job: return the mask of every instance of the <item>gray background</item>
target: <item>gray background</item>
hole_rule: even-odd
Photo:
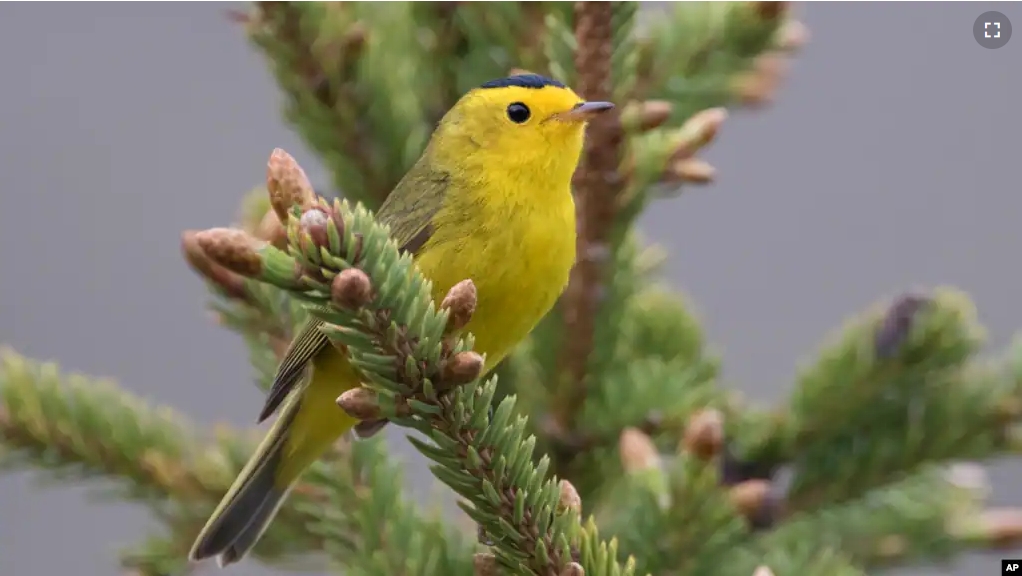
[[[774,107],[760,113],[737,112],[708,156],[721,172],[717,185],[659,205],[643,220],[646,232],[671,250],[668,280],[694,297],[711,338],[725,353],[727,382],[761,400],[776,400],[790,390],[795,368],[844,317],[878,298],[913,285],[956,284],[973,294],[997,346],[1022,324],[1017,248],[1021,242],[1018,145],[1022,117],[1011,103],[1022,100],[1022,73],[1017,72],[1022,38],[995,52],[978,47],[972,36],[973,20],[983,11],[996,8],[1022,24],[1020,4],[872,3],[798,6],[814,35]],[[250,423],[260,403],[239,338],[210,324],[203,311],[204,289],[178,256],[180,230],[224,225],[234,219],[238,196],[261,179],[269,150],[279,146],[294,152],[320,184],[326,182],[311,156],[279,119],[277,92],[260,58],[224,16],[225,4],[3,4],[0,10],[0,338],[31,357],[59,359],[65,368],[113,377],[148,399],[178,408],[200,422]],[[88,503],[81,488],[36,489],[29,474],[0,476],[0,572],[3,576],[104,575],[116,573],[115,549],[136,539],[149,526],[145,514],[132,506]],[[1006,463],[994,468],[995,503],[1022,503],[1022,491],[1010,485],[1020,468]],[[987,575],[997,568],[994,557],[972,557],[948,571]],[[401,454],[410,454],[406,442],[394,435]],[[266,573],[244,565],[234,573]]]

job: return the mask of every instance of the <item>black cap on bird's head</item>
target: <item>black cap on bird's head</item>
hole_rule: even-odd
[[[549,86],[560,88],[566,87],[563,83],[537,74],[527,73],[525,74],[520,74],[498,79],[492,80],[480,85],[479,89],[487,89],[511,87],[530,88],[537,89]]]

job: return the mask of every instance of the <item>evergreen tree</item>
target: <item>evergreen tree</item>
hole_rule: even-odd
[[[725,119],[724,107],[764,105],[772,98],[788,56],[805,41],[805,31],[782,2],[680,3],[647,19],[635,3],[314,3],[262,2],[235,16],[265,56],[286,99],[285,117],[323,161],[344,199],[328,200],[315,193],[296,160],[279,149],[269,157],[266,186],[247,195],[237,227],[183,233],[183,255],[210,287],[218,320],[246,340],[259,386],[267,386],[294,328],[311,314],[328,321],[330,340],[347,348],[366,383],[338,399],[339,407],[370,425],[382,419],[421,433],[410,440],[431,461],[434,476],[455,492],[476,530],[423,511],[410,500],[380,438],[344,442],[306,474],[255,552],[262,562],[293,563],[324,555],[336,574],[607,576],[615,575],[826,576],[874,572],[898,564],[946,559],[968,548],[1015,546],[1022,537],[1022,511],[985,509],[982,471],[969,463],[1018,451],[1016,425],[1022,418],[1022,343],[994,357],[978,357],[984,337],[967,296],[951,288],[902,295],[853,317],[800,373],[790,399],[773,408],[751,407],[719,385],[719,359],[707,352],[701,330],[682,298],[656,281],[659,252],[636,238],[635,219],[646,207],[713,180],[714,169],[698,157]],[[579,216],[577,265],[559,305],[493,376],[483,379],[471,339],[450,336],[474,308],[474,288],[463,282],[441,302],[432,302],[426,282],[371,214],[418,156],[439,117],[468,89],[518,68],[554,76],[590,99],[615,101],[619,109],[592,122],[574,186]],[[207,432],[162,408],[153,408],[110,383],[73,375],[6,351],[0,360],[0,453],[7,468],[28,468],[69,482],[100,477],[116,497],[145,504],[166,529],[123,553],[123,565],[137,576],[186,575],[190,542],[254,448],[253,436],[241,430]]]

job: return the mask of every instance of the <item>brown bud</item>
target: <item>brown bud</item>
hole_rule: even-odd
[[[723,416],[717,409],[705,409],[696,413],[689,421],[684,434],[683,443],[684,449],[690,454],[704,461],[710,460],[719,454],[724,442]]]
[[[368,37],[368,30],[362,23],[356,21],[350,25],[349,29],[345,33],[343,37],[343,47],[345,51],[360,52],[364,46]]]
[[[512,68],[509,72],[509,76],[528,75],[533,73],[531,71],[515,67],[517,68]]]
[[[336,403],[350,416],[360,421],[366,421],[377,420],[380,416],[380,409],[375,392],[368,388],[360,386],[348,390],[343,393],[336,399]]]
[[[762,77],[770,84],[771,89],[776,89],[776,86],[782,81],[789,71],[790,63],[787,57],[781,53],[776,51],[772,51],[761,54],[753,60],[753,70]]]
[[[286,228],[283,225],[276,212],[272,210],[268,210],[263,217],[255,229],[254,234],[259,239],[269,242],[279,249],[286,250],[288,241]]]
[[[312,186],[303,170],[294,158],[282,149],[278,148],[272,152],[267,165],[267,187],[272,207],[281,222],[287,222],[290,216],[290,210],[295,205],[299,205],[304,209],[313,206],[316,200],[316,195]]]
[[[330,216],[323,210],[318,208],[311,208],[303,212],[299,222],[302,231],[308,233],[316,247],[320,247],[329,246],[329,241],[328,228]]]
[[[672,156],[672,160],[679,160],[691,157],[699,150],[713,142],[728,115],[726,108],[718,108],[704,109],[696,113],[683,124],[678,133],[676,147]]]
[[[755,479],[753,480],[747,480],[731,487],[729,491],[729,499],[740,515],[746,518],[753,518],[761,511],[766,504],[770,494],[771,486],[770,482],[766,480]]]
[[[788,53],[797,51],[804,47],[809,41],[810,37],[809,29],[802,22],[795,20],[789,20],[780,27],[777,33],[777,48]]]
[[[479,377],[482,372],[484,361],[482,356],[473,351],[464,351],[456,354],[447,360],[443,368],[441,376],[443,382],[448,386],[455,386],[468,383]]]
[[[454,332],[462,329],[468,324],[475,311],[477,300],[477,290],[471,279],[466,279],[454,285],[448,292],[441,304],[441,308],[449,311],[447,331]]]
[[[789,7],[790,2],[778,1],[760,1],[752,3],[755,13],[761,18],[765,20],[771,20],[776,19],[786,13]]]
[[[257,277],[261,274],[262,266],[262,258],[259,252],[267,243],[253,237],[242,230],[229,228],[215,228],[196,233],[194,237],[196,243],[206,255],[214,262],[233,272],[248,277]]]
[[[559,576],[584,576],[585,572],[583,568],[579,563],[575,562],[571,562],[566,565],[564,569],[560,572]]]
[[[250,297],[242,277],[213,262],[202,249],[197,240],[198,231],[184,231],[182,235],[182,253],[188,263],[194,271],[222,290],[228,297],[247,301]]]
[[[754,72],[743,72],[736,75],[733,79],[731,85],[731,90],[742,104],[754,108],[763,106],[768,104],[773,100],[774,89],[773,85],[760,75]]]
[[[670,182],[678,182],[694,184],[706,184],[713,181],[716,172],[714,167],[707,162],[698,158],[689,158],[673,163],[665,174],[664,180]]]
[[[473,567],[475,576],[496,576],[501,573],[499,565],[494,554],[487,552],[480,552],[473,555]]]
[[[357,268],[349,268],[342,271],[333,278],[331,285],[331,293],[332,301],[341,308],[351,311],[360,309],[372,300],[372,286],[370,278],[361,270]]]
[[[984,511],[979,517],[978,524],[981,528],[984,540],[994,547],[1002,549],[1016,548],[1022,541],[1022,510],[1015,508],[1003,508]]]
[[[376,419],[374,420],[366,420],[358,422],[353,428],[354,431],[358,438],[363,439],[371,438],[384,429],[389,420],[385,419]]]
[[[670,117],[674,109],[670,102],[659,100],[650,100],[639,103],[633,103],[626,106],[621,115],[621,123],[627,131],[647,132],[664,124]]]
[[[622,431],[619,441],[619,453],[623,469],[630,473],[660,467],[660,457],[656,447],[648,435],[637,429],[629,427]]]
[[[559,485],[560,489],[558,512],[562,514],[568,511],[581,513],[582,503],[579,494],[573,485],[568,480],[561,480]]]
[[[774,572],[766,565],[759,565],[754,571],[752,576],[774,576]]]

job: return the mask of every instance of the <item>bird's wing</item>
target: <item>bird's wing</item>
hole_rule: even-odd
[[[411,170],[393,190],[377,213],[377,221],[390,226],[390,234],[402,251],[416,254],[429,239],[433,232],[432,221],[434,216],[441,207],[451,179],[449,173],[428,167],[428,163],[420,160],[419,164]]]
[[[278,408],[288,395],[300,381],[305,373],[308,362],[318,354],[324,347],[329,345],[328,338],[320,331],[323,321],[316,318],[310,318],[302,327],[289,346],[282,361],[278,367],[273,384],[267,396],[262,409],[258,418],[258,422],[262,422],[266,419]]]
[[[416,165],[402,180],[390,194],[377,214],[377,221],[390,226],[392,238],[398,243],[401,251],[416,254],[429,239],[433,231],[431,223],[433,215],[439,210],[449,182],[449,174]],[[293,339],[280,364],[257,421],[262,422],[274,413],[304,376],[309,362],[331,343],[320,329],[324,321],[311,317]]]

